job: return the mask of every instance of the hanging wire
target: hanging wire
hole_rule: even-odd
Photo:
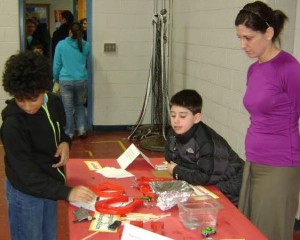
[[[144,102],[141,113],[138,119],[135,127],[128,138],[129,139],[145,140],[146,138],[150,138],[154,135],[157,138],[152,138],[151,141],[148,140],[145,148],[151,149],[151,143],[157,147],[157,144],[162,144],[166,138],[165,135],[165,130],[168,123],[169,104],[168,99],[168,89],[166,69],[166,49],[168,41],[167,36],[167,11],[165,8],[165,0],[162,3],[162,8],[159,14],[157,12],[157,0],[154,0],[154,14],[152,18],[153,32],[153,37],[152,56],[150,64],[149,76],[147,86]],[[148,102],[151,96],[151,127],[147,128],[143,133],[140,129],[142,128],[141,124],[145,114]]]

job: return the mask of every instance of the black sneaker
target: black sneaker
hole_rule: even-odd
[[[78,137],[82,139],[85,139],[87,137],[87,133],[85,132],[81,134],[78,134]]]

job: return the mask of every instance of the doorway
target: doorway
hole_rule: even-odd
[[[91,44],[91,52],[88,58],[88,76],[87,83],[88,87],[87,96],[87,122],[89,130],[93,130],[93,89],[93,81],[92,50],[92,0],[69,0],[68,9],[72,9],[74,14],[74,21],[78,21],[85,17],[87,18],[88,26],[87,32],[88,40]],[[46,10],[41,14],[45,15],[45,20],[47,24],[51,37],[55,28],[55,16],[54,11],[62,9],[65,10],[63,5],[55,6],[58,1],[46,0],[40,0],[38,4],[33,3],[29,0],[19,0],[19,15],[20,37],[20,50],[25,52],[25,23],[27,8],[30,5],[36,6],[39,11],[44,11],[45,8]],[[60,3],[65,3],[68,1],[59,1]]]

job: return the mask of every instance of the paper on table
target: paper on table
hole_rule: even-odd
[[[117,230],[118,229],[113,230],[109,230],[108,227],[111,224],[116,220],[119,220],[119,216],[117,215],[111,215],[103,214],[96,212],[95,212],[94,217],[96,219],[92,221],[90,225],[89,230],[93,231],[108,232],[116,232]]]
[[[194,189],[194,193],[192,194],[199,196],[205,195],[209,195],[214,198],[216,199],[220,197],[218,196],[204,187],[202,186],[197,186],[189,185]]]
[[[122,169],[126,169],[140,154],[154,169],[154,165],[151,162],[149,158],[144,154],[133,144],[131,144],[117,160]]]
[[[87,161],[84,161],[87,166],[89,170],[94,171],[101,169],[103,167],[98,163],[100,162],[95,161],[91,161],[85,160]]]
[[[133,177],[134,175],[124,169],[119,169],[111,167],[105,167],[103,168],[98,170],[95,172],[99,173],[108,178],[122,178]]]
[[[172,240],[172,238],[169,238],[155,233],[133,225],[129,224],[125,224],[124,227],[121,240],[154,240],[152,239],[159,240]]]
[[[95,211],[95,209],[96,197],[94,200],[88,203],[80,202],[70,202],[70,204],[79,208],[82,207],[85,209],[92,211]]]

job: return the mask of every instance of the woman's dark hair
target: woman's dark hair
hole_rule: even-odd
[[[87,21],[87,18],[82,18],[84,19],[81,19],[79,23],[80,23],[82,26],[84,22]]]
[[[73,35],[72,37],[73,39],[77,39],[78,46],[81,53],[83,50],[82,46],[83,30],[81,24],[77,22],[73,22],[75,23],[72,23],[70,29]]]
[[[201,113],[202,107],[202,99],[200,95],[197,91],[189,89],[185,89],[178,92],[174,95],[173,96],[170,101],[170,108],[173,106],[178,106],[186,108],[190,110],[194,115],[198,113]]]
[[[13,55],[6,61],[2,77],[2,83],[4,90],[14,97],[19,98],[30,98],[35,97],[40,94],[48,90],[52,82],[52,71],[50,63],[48,59],[42,55],[30,51],[26,51]]]
[[[280,40],[279,36],[284,26],[285,21],[289,18],[280,10],[274,10],[265,3],[260,1],[256,1],[251,3],[246,4],[243,8],[238,14],[235,20],[235,26],[241,25],[245,25],[246,27],[251,29],[255,31],[259,31],[265,33],[268,28],[271,27],[274,29],[274,35],[272,39],[274,43],[277,39],[280,45]]]

